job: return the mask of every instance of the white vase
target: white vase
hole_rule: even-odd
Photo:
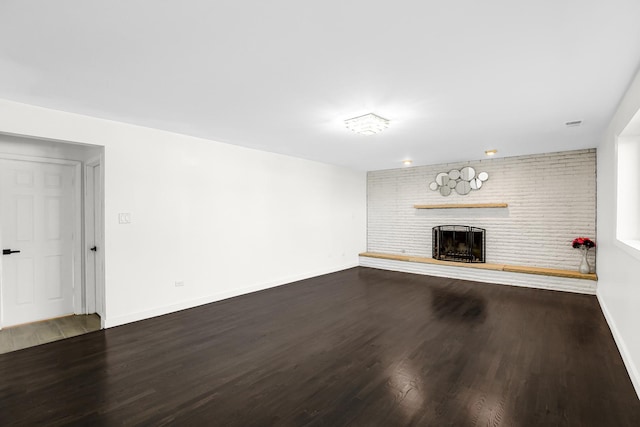
[[[582,254],[582,259],[579,268],[579,272],[585,274],[591,273],[590,272],[590,265],[589,265],[587,257],[588,253],[588,248],[584,247],[581,248]]]

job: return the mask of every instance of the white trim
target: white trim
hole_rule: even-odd
[[[107,299],[106,284],[106,246],[105,223],[105,206],[106,202],[105,179],[106,169],[104,149],[99,156],[100,174],[100,218],[99,223],[100,231],[99,235],[100,239],[99,243],[101,244],[103,249],[99,254],[101,263],[101,270],[100,274],[101,278],[101,282],[99,285],[100,294],[97,303],[101,308],[100,316],[101,318],[101,329],[106,328]],[[93,163],[95,167],[98,163]]]
[[[74,311],[75,315],[84,313],[84,303],[83,294],[85,290],[84,285],[82,246],[83,240],[83,215],[82,172],[82,162],[77,161],[74,167],[73,188],[74,197],[72,203],[73,213],[73,233],[72,242],[73,248],[72,255],[73,269]]]
[[[82,248],[83,234],[83,227],[82,218],[83,214],[82,191],[82,162],[75,160],[58,159],[45,157],[7,153],[0,153],[0,159],[20,161],[36,163],[43,163],[73,166],[72,191],[73,197],[72,204],[73,216],[72,252],[71,257],[73,266],[72,271],[73,300],[74,314],[80,314],[83,312],[83,301],[82,297],[84,281],[83,276]],[[0,329],[2,329],[2,317],[1,306],[2,284],[0,280]]]
[[[596,295],[596,281],[590,280],[557,277],[482,269],[475,269],[451,266],[446,266],[405,261],[390,260],[367,257],[360,257],[360,266],[410,273],[435,276],[495,284],[515,286]]]
[[[640,120],[640,110],[638,110],[630,120],[620,134],[614,136],[614,163],[615,207],[615,241],[616,246],[638,260],[640,260],[640,240],[625,238],[625,232],[624,225],[620,224],[619,210],[621,209],[620,202],[620,190],[619,186],[620,176],[620,172],[619,168],[620,162],[620,144],[640,144],[640,136],[635,135],[623,136],[626,130],[634,120]]]
[[[104,156],[101,154],[86,161],[84,165],[84,215],[85,233],[83,245],[85,290],[86,291],[84,303],[85,313],[90,314],[89,305],[92,298],[93,301],[94,312],[100,314],[101,320],[101,328],[104,328],[104,319],[106,310],[104,298],[105,292],[104,286],[105,282],[104,273],[104,268],[97,268],[105,264],[104,238]],[[88,258],[89,254],[89,240],[98,247],[98,251],[95,256],[94,269],[94,276],[90,278],[88,268],[89,262]],[[99,187],[99,191],[91,197],[89,196],[95,187],[95,176],[94,171],[96,166],[100,166]],[[101,210],[97,224],[94,209],[95,201],[95,197],[100,199],[99,205]],[[99,228],[98,240],[95,240],[95,228]],[[88,185],[89,173],[91,173],[92,181],[91,186]],[[102,274],[101,280],[96,280],[96,274]],[[86,235],[91,231],[93,236],[90,240]]]
[[[68,165],[78,165],[82,163],[81,161],[77,160],[70,160],[38,156],[24,155],[15,154],[9,153],[4,153],[0,152],[0,158],[8,160],[13,160],[34,162],[39,163],[59,164]]]
[[[640,373],[637,368],[633,363],[627,347],[618,329],[614,319],[606,305],[604,300],[598,292],[596,295],[605,318],[607,322],[624,364],[639,399],[640,399]]]
[[[351,263],[338,267],[325,269],[303,274],[291,276],[277,280],[260,283],[234,290],[222,292],[204,297],[185,301],[170,305],[106,319],[104,327],[108,328],[167,314],[199,306],[250,293],[263,290],[322,275],[357,267],[359,265]]]
[[[97,144],[71,140],[69,139],[62,139],[45,137],[41,135],[35,134],[17,133],[0,130],[0,135],[5,135],[5,136],[36,140],[47,142],[53,142],[79,146],[101,148],[106,147],[102,144]]]
[[[95,156],[85,161],[85,165],[93,167],[94,166],[100,165],[102,164],[103,156],[102,154]]]
[[[94,206],[95,204],[93,191],[94,187],[94,166],[85,163],[83,184],[84,188],[84,198],[83,202],[84,210],[84,222],[83,251],[85,290],[83,302],[84,314],[94,313],[96,310],[96,297],[95,260],[95,256],[92,257],[89,253],[89,246],[94,243],[95,229],[95,221]]]
[[[623,240],[616,237],[614,242],[616,246],[631,256],[639,260],[640,260],[640,241],[627,240]]]

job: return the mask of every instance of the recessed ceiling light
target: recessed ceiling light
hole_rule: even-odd
[[[565,124],[567,127],[571,127],[580,126],[582,124],[582,120],[573,120],[575,121],[570,121],[565,123]]]
[[[412,164],[412,160],[408,159],[407,159],[403,161],[403,164],[406,166],[410,166]]]
[[[356,133],[367,135],[373,135],[381,132],[389,126],[389,120],[372,113],[368,113],[368,114],[345,120],[346,127]]]
[[[492,156],[496,154],[497,153],[497,149],[490,149],[492,150],[486,150],[485,153],[487,156]]]

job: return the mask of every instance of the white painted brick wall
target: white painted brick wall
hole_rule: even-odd
[[[580,262],[580,251],[571,247],[571,241],[580,235],[596,239],[596,149],[574,151],[425,166],[368,172],[368,251],[431,257],[432,227],[439,225],[468,225],[486,229],[486,263],[492,263],[544,267],[575,270]],[[472,190],[466,197],[453,192],[447,198],[427,188],[438,173],[460,168],[471,165],[478,172],[485,171],[489,173],[489,178],[480,190]],[[413,208],[413,204],[488,203],[505,202],[509,204],[509,208],[422,210]],[[595,250],[590,250],[590,262],[594,265]]]

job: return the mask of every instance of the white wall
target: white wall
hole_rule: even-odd
[[[616,163],[615,140],[629,122],[640,106],[640,72],[636,77],[622,101],[598,149],[598,238],[598,296],[635,387],[640,397],[640,260],[632,256],[620,246],[616,239]]]
[[[0,132],[105,146],[105,210],[106,326],[113,326],[284,283],[358,265],[358,253],[366,249],[366,173],[305,160],[109,121],[0,100]],[[119,212],[131,212],[132,224],[118,224]],[[174,281],[184,281],[185,287],[174,287]]]

